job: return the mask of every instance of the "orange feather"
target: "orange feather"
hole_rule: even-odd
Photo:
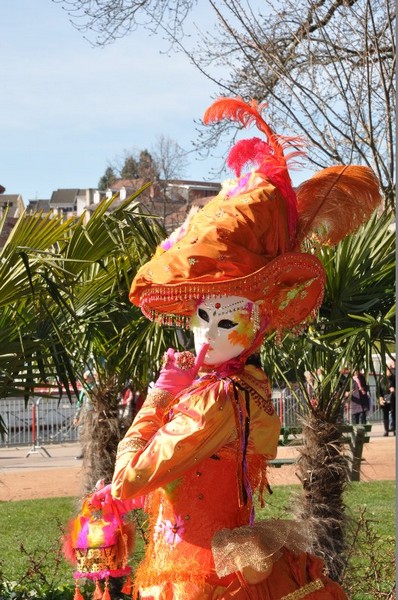
[[[205,125],[227,119],[238,121],[245,127],[255,122],[258,128],[269,138],[273,137],[273,132],[266,122],[261,117],[260,112],[266,105],[266,103],[258,104],[256,100],[252,100],[250,104],[247,103],[240,98],[226,98],[222,97],[215,100],[211,106],[205,111],[203,119]]]
[[[255,99],[248,104],[241,98],[227,98],[223,97],[215,100],[209,108],[204,113],[203,122],[207,124],[227,119],[238,121],[245,127],[254,123],[260,131],[266,135],[267,141],[263,142],[258,138],[238,141],[231,150],[227,159],[227,165],[235,171],[236,176],[240,177],[244,165],[251,164],[256,168],[256,172],[267,177],[280,191],[286,200],[288,211],[288,224],[292,247],[295,242],[297,215],[296,199],[287,166],[288,160],[302,155],[303,140],[297,136],[291,137],[276,135],[259,113],[265,107],[266,103],[259,104]],[[296,145],[296,150],[285,156],[284,151],[287,147]]]
[[[378,181],[372,170],[365,166],[350,165],[348,166],[333,166],[322,170],[300,185],[296,191],[298,206],[297,246],[301,244],[305,238],[315,237],[322,244],[333,246],[348,235],[354,232],[369,219],[374,210],[380,205],[382,199]]]

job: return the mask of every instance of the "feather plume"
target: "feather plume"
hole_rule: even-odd
[[[256,162],[260,167],[265,158],[272,159],[279,162],[280,166],[285,165],[292,155],[285,156],[284,151],[287,145],[295,145],[299,147],[303,147],[303,139],[297,136],[282,136],[275,133],[262,117],[260,113],[267,106],[266,102],[259,104],[255,99],[249,104],[239,98],[218,98],[213,103],[205,112],[203,119],[204,123],[208,124],[227,119],[239,122],[246,128],[254,123],[260,131],[266,135],[267,143],[262,147],[266,155],[256,154],[256,160],[252,157],[247,157],[247,161]],[[230,166],[236,170],[238,165],[234,163],[231,157],[231,150],[228,160]],[[248,141],[255,147],[260,140],[258,138],[254,138]],[[292,153],[296,156],[305,154],[301,151]],[[240,169],[244,163],[240,160]],[[238,142],[236,146],[242,143]]]
[[[256,173],[266,176],[269,181],[279,189],[286,201],[288,212],[288,222],[292,247],[295,243],[295,239],[297,220],[297,205],[295,193],[293,189],[287,165],[288,161],[304,154],[301,149],[304,141],[298,137],[277,136],[261,116],[260,111],[265,107],[266,103],[259,104],[253,99],[249,105],[240,98],[219,98],[206,110],[203,119],[205,125],[225,119],[238,121],[245,127],[254,124],[267,137],[266,141],[255,138],[238,141],[231,150],[227,159],[227,165],[235,171],[236,176],[240,178],[243,166],[250,164],[254,166]],[[293,144],[299,149],[285,155],[285,149]]]
[[[72,540],[72,536],[69,534],[65,534],[62,538],[62,550],[64,557],[65,555],[66,560],[73,564],[76,564],[77,562],[75,551],[75,548]],[[72,524],[72,521],[71,521],[69,526],[73,525]]]
[[[364,166],[350,165],[348,166],[334,166],[324,169],[300,185],[296,191],[298,206],[297,242],[298,246],[307,238],[315,237],[319,243],[334,246],[346,236],[356,231],[361,225],[367,221],[373,212],[381,203],[381,197],[379,183],[371,168]]]
[[[260,112],[266,105],[266,103],[258,104],[257,100],[252,100],[250,104],[246,103],[243,99],[239,98],[218,98],[213,103],[205,112],[203,120],[206,125],[211,123],[220,121],[224,119],[228,119],[238,121],[246,128],[254,122],[258,128],[269,138],[273,137],[273,132],[266,122],[261,117]]]

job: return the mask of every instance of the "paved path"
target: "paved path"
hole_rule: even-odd
[[[387,437],[383,437],[383,428],[381,424],[377,423],[372,426],[372,431],[370,437],[370,441],[364,445],[361,467],[361,473],[360,477],[361,481],[396,480],[396,438],[391,434]],[[286,465],[280,468],[271,469],[269,476],[271,487],[274,485],[299,484],[299,480],[295,474],[295,466]],[[278,449],[278,457],[295,457],[297,450],[293,448],[284,447]]]
[[[83,474],[82,461],[74,458],[80,451],[80,445],[68,444],[44,446],[45,450],[38,448],[33,451],[28,447],[18,447],[0,448],[0,501],[6,501],[36,498],[72,496],[81,496]],[[391,435],[383,438],[381,424],[373,424],[370,442],[365,444],[361,469],[361,481],[384,480],[396,480],[396,438]],[[299,483],[294,471],[294,466],[285,466],[278,469],[272,468],[269,473],[270,486]],[[279,447],[277,457],[294,456],[297,451],[293,448]],[[45,449],[50,455],[46,454]]]

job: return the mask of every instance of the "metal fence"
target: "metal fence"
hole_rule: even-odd
[[[0,438],[0,447],[9,446],[45,445],[78,441],[78,429],[72,424],[76,409],[75,405],[70,403],[67,397],[60,399],[56,398],[34,397],[26,407],[23,398],[10,398],[0,400],[0,416],[4,422],[8,432]],[[289,390],[273,390],[273,397],[274,406],[283,426],[293,426],[298,425],[303,412],[301,405]],[[368,418],[369,422],[377,422],[382,420],[381,408],[369,411]],[[349,406],[347,404],[342,415],[344,422],[350,422]],[[371,397],[375,399],[375,389],[370,388]]]
[[[302,396],[299,389],[295,396],[289,388],[279,390],[274,389],[272,395],[273,403],[276,411],[281,421],[282,426],[296,426],[300,424],[300,419],[304,414],[303,407],[306,405],[304,399],[296,400]],[[369,385],[369,391],[372,405],[370,410],[367,415],[368,422],[378,422],[382,421],[382,411],[376,400],[376,385]],[[340,421],[344,423],[351,423],[350,404],[348,401],[342,408],[340,417]]]
[[[70,403],[67,397],[61,398],[33,397],[26,406],[23,398],[9,398],[0,400],[0,415],[5,425],[7,431],[0,439],[0,446],[36,445],[77,441],[78,437],[78,430],[73,424],[73,419],[76,412],[76,406]]]

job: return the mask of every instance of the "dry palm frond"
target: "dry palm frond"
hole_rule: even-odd
[[[349,480],[349,465],[348,458],[344,455],[340,432],[337,426],[312,414],[303,425],[303,446],[299,448],[298,470],[297,474],[302,484],[303,489],[295,504],[295,510],[298,520],[306,523],[312,534],[312,552],[324,559],[329,575],[338,581],[346,562],[346,547],[345,530],[347,519],[343,499],[343,493]]]

